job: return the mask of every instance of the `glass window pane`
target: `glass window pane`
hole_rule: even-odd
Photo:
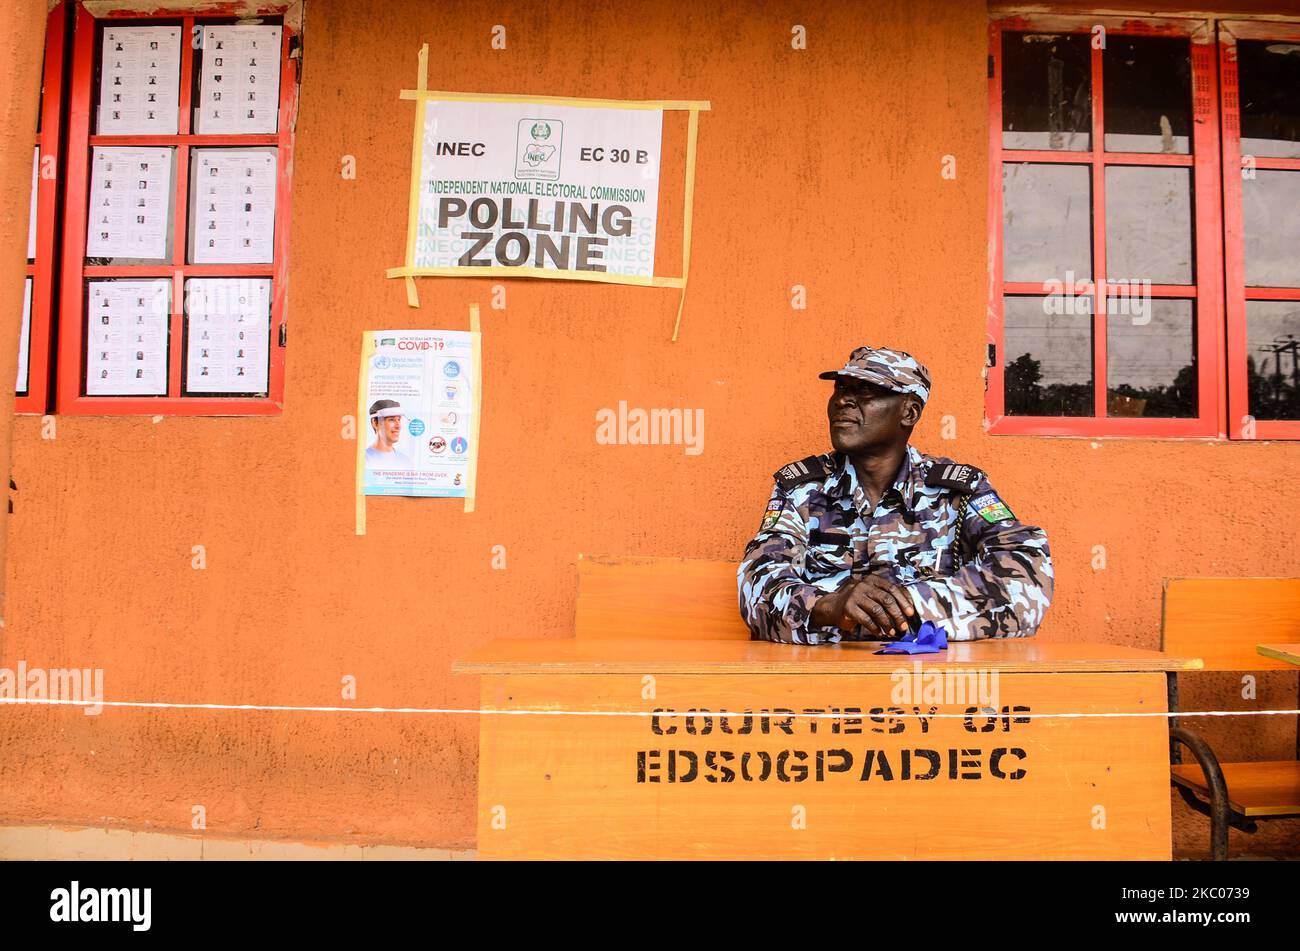
[[[96,133],[102,135],[175,135],[178,131],[179,105],[179,79],[184,48],[181,25],[123,25],[110,23],[103,27],[95,112]]]
[[[1300,171],[1258,169],[1242,181],[1245,268],[1246,284],[1250,286],[1300,287]]]
[[[1075,298],[1043,297],[1006,297],[1004,303],[1004,413],[1018,416],[1092,416],[1094,409],[1092,352],[1093,348],[1093,324],[1090,296]]]
[[[1251,301],[1246,301],[1247,335],[1248,410],[1256,420],[1300,420],[1300,301]]]
[[[195,148],[191,152],[187,261],[197,264],[239,264],[272,263],[274,259],[274,242],[278,149],[273,146],[242,148]]]
[[[1193,260],[1191,170],[1183,167],[1150,167],[1108,166],[1105,170],[1106,239],[1108,279],[1169,284],[1193,284]]]
[[[1197,376],[1195,342],[1194,303],[1189,299],[1149,299],[1133,301],[1119,313],[1112,313],[1108,302],[1107,333],[1108,417],[1184,418],[1197,417]]]
[[[1002,100],[1003,148],[1013,149],[1091,150],[1091,61],[1088,34],[1050,34],[1004,33],[1002,39]]]
[[[195,52],[191,95],[193,128],[197,134],[268,134],[277,132],[282,27],[277,24],[239,25],[207,24],[202,29],[202,44]]]
[[[1190,41],[1186,38],[1108,36],[1103,56],[1104,147],[1108,151],[1167,153],[1189,153],[1192,126]]]
[[[183,395],[265,396],[268,392],[272,287],[271,278],[196,278],[185,281],[185,315],[182,363]]]
[[[1041,281],[1052,279],[1091,279],[1091,200],[1090,167],[1079,165],[1005,163],[1003,178],[1003,253],[1004,281]]]
[[[166,396],[168,387],[170,315],[172,300],[172,281],[166,278],[137,280],[116,279],[86,281],[86,318],[84,394],[90,396]]]
[[[175,213],[175,179],[176,149],[172,147],[96,147],[90,150],[90,191],[87,219],[86,265],[160,264],[172,261]]]
[[[1241,151],[1243,155],[1275,157],[1300,157],[1300,44],[1278,42],[1242,40],[1236,43],[1240,97]]]

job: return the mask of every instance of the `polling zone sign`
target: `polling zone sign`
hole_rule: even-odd
[[[405,265],[387,270],[389,278],[405,278],[410,306],[418,306],[415,276],[532,277],[685,288],[689,262],[694,169],[699,112],[709,108],[708,102],[650,102],[438,92],[426,90],[427,44],[420,54],[420,88],[401,92],[417,103]],[[663,118],[665,110],[689,111],[681,277],[654,274]]]

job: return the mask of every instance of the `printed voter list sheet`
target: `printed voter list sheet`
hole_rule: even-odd
[[[186,393],[260,394],[268,391],[271,290],[271,279],[200,278],[186,281],[187,342]]]
[[[86,256],[165,259],[169,224],[168,208],[172,190],[172,149],[166,148],[94,147],[92,151],[91,192],[88,214]]]
[[[30,208],[27,259],[34,260],[36,255],[38,207],[38,190],[40,159],[40,150],[37,146],[34,151],[34,156],[30,202]]]
[[[181,26],[147,27],[108,27],[104,30],[97,132],[102,135],[171,135],[178,133]]]
[[[209,26],[204,28],[199,107],[196,119],[196,132],[200,134],[248,134],[276,132],[278,119],[281,39],[281,26]]]
[[[20,348],[16,388],[17,393],[26,393],[28,388],[31,312],[32,303],[33,281],[29,276],[25,281],[23,312],[20,340]]]
[[[86,357],[86,396],[167,395],[168,323],[172,291],[170,279],[153,280],[93,280],[88,282]]]
[[[473,334],[460,331],[399,330],[368,332],[375,348],[368,359],[364,405],[366,415],[358,428],[358,452],[364,455],[364,493],[370,495],[464,497],[477,450],[472,444],[477,382],[473,354]]]
[[[277,164],[277,150],[273,148],[253,149],[195,149],[192,158],[192,188],[190,238],[190,259],[192,263],[269,263],[273,262]]]

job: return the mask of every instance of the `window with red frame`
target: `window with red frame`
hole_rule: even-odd
[[[1236,438],[1300,438],[1300,99],[1300,23],[1226,21],[1219,24],[1221,92],[1223,136],[1225,247],[1229,432]]]
[[[43,414],[48,410],[52,339],[52,322],[57,269],[56,237],[60,195],[59,165],[61,146],[67,6],[61,3],[49,12],[46,29],[46,41],[37,129],[34,142],[32,185],[26,272],[24,281],[23,318],[15,393],[15,412]]]
[[[280,413],[284,379],[285,303],[292,139],[297,99],[297,38],[281,19],[284,4],[269,6],[253,19],[119,12],[97,18],[78,5],[73,26],[56,400],[58,412],[72,414],[266,415]]]
[[[1291,366],[1287,341],[1299,337],[1300,232],[1295,213],[1300,185],[1300,85],[1287,24],[1249,25],[1186,19],[1072,18],[1014,17],[992,23],[990,58],[991,115],[990,248],[993,277],[989,310],[990,366],[986,411],[994,433],[1162,436],[1297,436],[1295,396],[1300,370]],[[1260,141],[1243,175],[1234,117],[1241,99]],[[1225,69],[1245,33],[1275,37],[1252,40],[1242,97]]]

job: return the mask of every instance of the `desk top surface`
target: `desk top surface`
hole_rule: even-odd
[[[697,674],[887,674],[919,660],[928,668],[965,667],[1014,672],[1144,672],[1200,669],[1201,659],[1177,658],[1160,652],[1106,644],[1046,642],[1030,638],[951,643],[945,652],[921,655],[876,655],[880,642],[854,642],[812,647],[740,640],[635,640],[501,639],[478,648],[453,664],[455,674],[643,674],[647,672]]]

